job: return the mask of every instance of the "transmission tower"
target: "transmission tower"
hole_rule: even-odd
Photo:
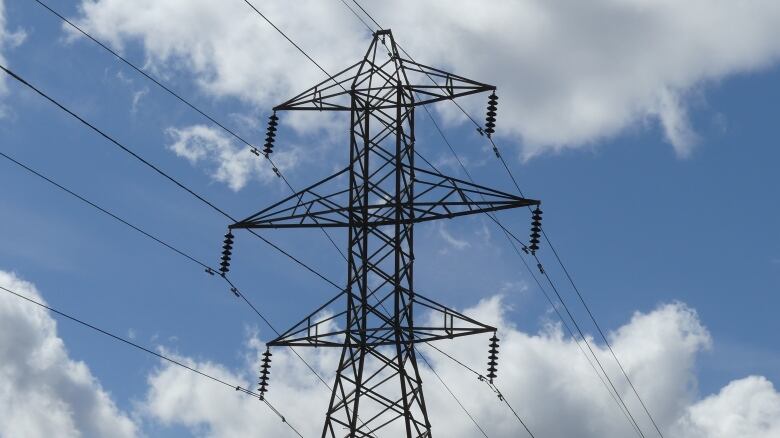
[[[264,154],[272,153],[279,111],[344,111],[350,113],[350,160],[344,169],[273,205],[230,226],[230,229],[301,228],[346,228],[348,234],[347,283],[342,291],[271,342],[267,346],[304,346],[341,348],[341,354],[321,437],[376,437],[385,430],[386,436],[414,438],[431,437],[431,428],[415,352],[415,344],[484,333],[495,333],[495,329],[416,293],[414,285],[414,223],[535,205],[540,202],[481,186],[415,166],[415,107],[482,92],[495,91],[494,87],[417,63],[400,56],[390,29],[375,32],[364,59],[273,109]],[[485,133],[493,132],[496,99],[493,93]],[[222,272],[227,272],[233,236],[228,232]],[[267,389],[270,355],[264,358],[261,393]],[[491,377],[494,377],[496,338],[491,339]],[[414,315],[423,312],[424,323],[415,323]]]

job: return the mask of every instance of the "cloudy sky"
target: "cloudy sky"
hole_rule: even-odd
[[[525,194],[544,201],[545,228],[664,436],[686,438],[767,438],[780,436],[780,352],[777,347],[780,264],[780,198],[775,116],[780,95],[780,3],[770,0],[596,0],[585,2],[562,0],[438,1],[360,2],[417,61],[497,86],[500,99],[496,140]],[[0,156],[0,286],[49,305],[233,384],[254,388],[260,355],[273,331],[203,268],[102,214]],[[80,326],[0,290],[0,437],[186,437],[295,436],[268,407],[257,400]],[[79,34],[35,1],[0,0],[0,62],[230,213],[242,218],[289,194],[269,165],[230,135]],[[474,217],[417,227],[416,284],[427,295],[498,327],[502,341],[497,386],[537,437],[624,437],[637,435],[575,341],[493,222]],[[324,74],[240,0],[68,0],[50,5],[247,140],[262,145],[269,108],[324,79]],[[0,77],[0,151],[201,260],[216,265],[227,220],[11,78]],[[231,276],[276,328],[285,329],[335,293],[333,287],[256,239],[237,240]],[[359,60],[371,39],[369,31],[340,0],[255,1],[255,5],[328,71],[335,72]],[[284,115],[273,159],[294,187],[303,187],[344,164],[347,118],[318,114]],[[275,351],[269,399],[305,437],[319,436],[329,392],[296,356],[283,350]],[[437,351],[423,346],[420,351],[490,438],[526,436],[523,427],[489,387]],[[484,139],[452,104],[439,104],[431,112],[477,182],[511,192],[517,191]],[[611,380],[646,437],[659,436],[546,245],[539,254]],[[483,435],[426,365],[421,367],[434,434],[457,438]],[[347,273],[337,252],[320,233],[275,231],[265,235],[339,284]],[[445,172],[463,178],[463,172],[424,112],[417,112],[417,149]],[[480,337],[438,345],[484,374],[488,339]],[[299,352],[319,374],[331,380],[338,352],[323,349]],[[516,235],[527,235],[528,212],[506,212],[499,217]],[[463,108],[482,121],[486,96],[463,100]],[[342,247],[345,234],[332,233]]]

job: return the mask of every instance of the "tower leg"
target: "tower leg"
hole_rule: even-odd
[[[412,267],[413,225],[404,220],[415,214],[408,206],[413,198],[413,179],[411,173],[413,166],[413,108],[400,105],[394,120],[372,116],[370,101],[357,99],[353,96],[351,119],[351,138],[349,184],[350,205],[355,206],[350,213],[347,295],[348,309],[344,343],[323,431],[323,438],[370,437],[383,433],[387,436],[414,438],[429,438],[431,434],[414,348]],[[392,193],[396,222],[392,230],[366,226],[370,221],[368,203],[377,201],[372,198]],[[394,149],[394,177],[378,180],[369,167],[371,154],[386,154]],[[395,147],[388,150],[379,144],[383,139],[394,139]],[[371,120],[377,125],[375,135],[371,131]],[[399,87],[399,100],[407,98]],[[373,288],[368,287],[371,276]],[[367,331],[367,327],[381,329]]]

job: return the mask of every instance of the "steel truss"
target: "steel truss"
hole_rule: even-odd
[[[409,438],[432,437],[414,344],[495,331],[495,329],[416,293],[414,283],[414,223],[540,204],[536,200],[527,199],[415,167],[414,107],[491,90],[496,88],[401,58],[390,30],[376,32],[363,60],[273,109],[277,110],[350,111],[350,162],[346,168],[275,204],[232,225],[230,229],[346,227],[348,234],[348,275],[345,289],[267,345],[333,347],[342,349],[321,437],[375,437],[381,432]],[[427,311],[427,323],[416,325],[413,316],[419,310]],[[327,313],[338,306],[345,310],[332,314]],[[349,187],[338,187],[346,178]],[[431,78],[442,85],[428,85]]]

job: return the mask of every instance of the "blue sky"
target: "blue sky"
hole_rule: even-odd
[[[753,375],[780,382],[780,353],[777,348],[780,271],[780,214],[776,106],[780,92],[780,71],[770,50],[762,62],[704,71],[686,87],[675,85],[685,111],[686,134],[696,140],[677,141],[662,116],[649,110],[617,122],[604,122],[604,132],[588,127],[580,137],[563,139],[524,128],[518,120],[527,109],[507,104],[508,113],[499,112],[498,141],[527,196],[543,200],[546,229],[603,327],[611,332],[628,323],[634,312],[649,313],[663,304],[682,302],[698,313],[698,321],[710,332],[712,348],[698,355],[692,373],[698,383],[697,397],[714,394],[730,382]],[[3,160],[0,165],[0,269],[34,283],[48,304],[147,345],[162,346],[176,354],[237,369],[245,365],[248,340],[256,330],[266,340],[270,331],[215,278],[205,274],[201,268],[104,216]],[[5,3],[6,30],[26,35],[20,43],[0,45],[5,65],[236,216],[243,217],[287,195],[286,188],[264,168],[236,190],[212,177],[214,164],[206,159],[193,163],[171,151],[176,131],[208,122],[87,40],[69,37],[58,20],[32,1]],[[226,220],[13,80],[6,80],[6,93],[1,97],[0,150],[206,262],[217,263]],[[427,295],[461,309],[502,293],[506,321],[527,334],[542,331],[553,315],[497,228],[479,217],[417,228],[418,285]],[[265,119],[274,100],[290,95],[287,84],[260,97],[244,96],[212,80],[222,73],[201,69],[197,61],[180,53],[165,59],[137,33],[118,30],[114,36],[128,58],[148,67],[184,96],[258,145],[263,144]],[[253,238],[238,237],[232,273],[238,284],[279,329],[286,328],[336,292],[328,285]],[[65,321],[56,328],[72,359],[85,362],[121,411],[132,412],[148,396],[150,375],[163,366],[153,359]],[[346,157],[344,120],[319,121],[317,129],[301,129],[301,122],[284,123],[276,149],[295,151],[285,174],[297,188],[331,172]],[[478,183],[513,192],[511,182],[480,136],[445,108],[435,113]],[[341,284],[346,270],[336,252],[318,232],[275,231],[264,234]],[[283,40],[268,33],[254,44],[268,56],[250,60],[261,65],[280,52],[302,90],[321,78],[316,69]],[[446,164],[449,154],[423,112],[419,112],[418,148],[427,156]],[[153,415],[139,423],[149,436],[200,436],[208,433],[180,422],[155,421]],[[545,246],[541,255],[588,332],[595,333]],[[519,76],[498,74],[477,80],[496,81],[503,104],[526,91],[514,92]],[[311,54],[334,70],[359,54],[349,46],[336,56],[311,48]],[[525,211],[500,214],[516,234],[526,236],[529,220]],[[352,22],[342,37],[359,36],[353,47],[365,47],[370,37]],[[339,24],[354,20],[337,1],[328,3]],[[56,5],[66,16],[84,19],[76,1]],[[418,47],[423,34],[396,34],[402,44]],[[422,62],[447,62],[446,49],[442,53]],[[465,61],[454,56],[445,67],[454,70]],[[607,103],[604,107],[617,112],[634,109]],[[457,167],[445,164],[445,172],[462,177]],[[470,106],[481,120],[481,101]],[[346,236],[334,232],[341,245]]]

